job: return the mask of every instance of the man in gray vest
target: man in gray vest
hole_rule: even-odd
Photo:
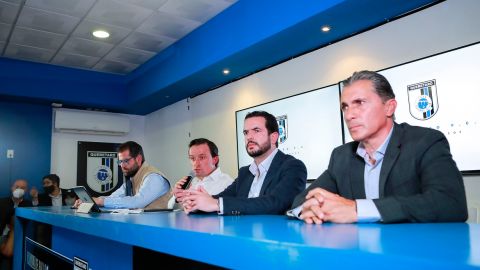
[[[94,198],[96,204],[109,208],[143,208],[147,209],[158,208],[167,208],[168,201],[171,196],[171,188],[170,184],[164,175],[159,170],[145,162],[145,159],[142,147],[137,143],[133,141],[129,141],[120,145],[118,152],[118,163],[126,179],[124,183],[115,191],[111,195]],[[80,203],[77,201],[76,206]]]

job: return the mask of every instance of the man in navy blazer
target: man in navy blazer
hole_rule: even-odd
[[[299,160],[278,150],[278,126],[275,116],[263,111],[254,111],[246,115],[243,130],[247,152],[255,161],[249,166],[242,167],[239,171],[238,178],[222,192],[212,197],[203,189],[190,191],[190,195],[184,197],[182,203],[187,214],[194,211],[215,212],[225,215],[258,214],[284,214],[289,208],[295,196],[305,188],[307,173],[305,165]]]
[[[367,70],[355,73],[343,82],[344,86],[341,98],[341,107],[350,133],[354,141],[333,149],[328,169],[305,190],[296,197],[293,206],[293,214],[306,222],[319,224],[325,222],[349,223],[356,222],[381,222],[385,223],[408,222],[444,222],[465,221],[468,217],[463,179],[450,153],[448,142],[444,135],[437,130],[394,123],[394,114],[396,106],[395,96],[389,83],[382,75]]]

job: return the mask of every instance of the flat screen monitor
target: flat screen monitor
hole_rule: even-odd
[[[239,168],[245,166],[250,165],[253,161],[246,151],[243,133],[243,125],[245,116],[250,112],[261,110],[266,111],[272,114],[276,117],[279,124],[280,131],[279,142],[279,149],[285,153],[293,156],[303,161],[307,167],[308,177],[309,180],[315,179],[327,168],[332,150],[343,143],[342,124],[339,101],[339,85],[333,85],[252,107],[236,111],[237,143],[238,164]]]
[[[439,130],[446,136],[449,142],[452,155],[458,167],[463,174],[480,174],[480,162],[477,157],[480,152],[480,113],[477,104],[480,99],[480,42],[470,45],[379,71],[390,83],[395,93],[398,104],[395,115],[397,123],[405,122],[413,125],[426,127]],[[347,131],[345,137],[347,142],[352,140]]]

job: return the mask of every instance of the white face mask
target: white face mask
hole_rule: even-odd
[[[25,192],[23,189],[19,188],[15,189],[12,193],[13,197],[17,199],[19,199],[23,197]]]

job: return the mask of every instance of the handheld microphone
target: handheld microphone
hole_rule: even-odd
[[[185,190],[188,189],[193,179],[193,174],[192,172],[187,176],[186,181],[186,182],[182,184],[181,189]]]

